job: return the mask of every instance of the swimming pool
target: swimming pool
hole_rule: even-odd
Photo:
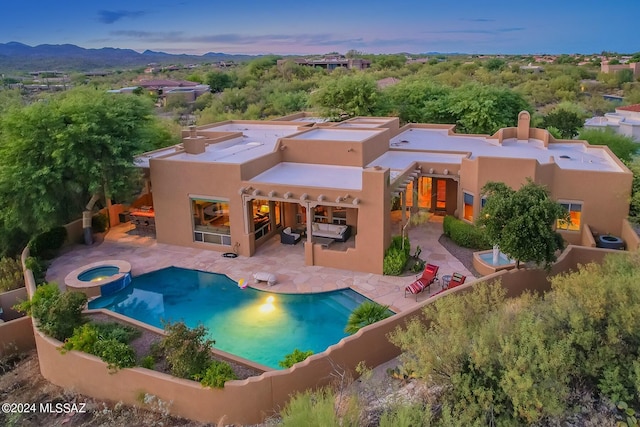
[[[106,308],[157,327],[162,327],[162,320],[183,321],[192,328],[201,323],[209,329],[210,337],[216,341],[215,348],[225,351],[275,369],[279,369],[278,362],[296,348],[305,351],[322,352],[345,337],[344,328],[351,311],[368,298],[350,289],[313,294],[276,294],[248,288],[240,289],[236,282],[224,275],[174,267],[160,270],[134,277],[130,286],[114,294],[97,298],[89,303],[89,308]]]

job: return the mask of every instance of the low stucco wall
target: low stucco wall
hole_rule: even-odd
[[[199,421],[216,423],[225,416],[225,423],[248,424],[258,423],[284,406],[293,393],[328,384],[337,369],[353,373],[358,363],[363,362],[372,368],[391,359],[401,352],[387,340],[387,335],[397,327],[401,327],[409,320],[417,316],[423,321],[422,308],[436,300],[452,293],[471,291],[476,281],[452,289],[427,300],[422,304],[363,329],[323,352],[315,355],[287,370],[267,372],[259,376],[244,380],[227,382],[223,389],[206,389],[194,381],[184,380],[142,368],[123,369],[114,374],[109,373],[105,363],[93,356],[73,351],[63,355],[57,349],[62,343],[42,335],[37,329],[35,334],[42,375],[54,384],[97,398],[141,406],[140,396],[146,392],[170,404],[170,413]],[[544,270],[524,270],[499,271],[483,278],[482,282],[500,279],[507,292],[507,297],[516,297],[525,291],[542,292],[550,290],[550,283]],[[551,273],[555,274],[576,269],[578,264],[585,264],[592,261],[599,262],[608,253],[617,251],[569,246],[553,267]],[[27,285],[30,293],[35,289],[32,274]]]
[[[26,287],[22,287],[11,291],[5,292],[0,294],[0,309],[1,307],[3,312],[2,319],[6,321],[9,321],[23,317],[23,314],[13,309],[13,306],[28,298],[27,291]]]
[[[35,348],[34,332],[31,317],[23,317],[5,322],[0,324],[0,357],[15,353],[21,353],[29,351]]]
[[[637,251],[640,247],[640,238],[628,220],[624,219],[623,222],[621,232],[621,237],[625,243],[627,250],[632,251]]]

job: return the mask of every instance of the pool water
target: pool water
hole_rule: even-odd
[[[237,283],[224,275],[174,267],[170,267],[133,278],[131,285],[117,293],[91,301],[88,308],[106,308],[162,329],[162,321],[184,321],[190,328],[202,324],[208,328],[210,338],[216,341],[215,348],[225,351],[275,369],[279,369],[278,362],[295,349],[317,353],[324,351],[329,346],[337,343],[345,336],[344,329],[351,311],[368,298],[350,289],[314,294],[276,294],[248,288],[240,289]]]
[[[104,279],[118,274],[120,270],[117,266],[101,266],[99,267],[93,268],[82,273],[78,277],[79,280],[87,282],[103,280]]]
[[[509,259],[506,255],[501,252],[499,253],[498,262],[497,264],[493,264],[493,254],[492,252],[489,252],[485,253],[479,254],[479,256],[482,260],[484,262],[488,265],[498,265],[499,266],[513,264],[514,262],[513,260]]]

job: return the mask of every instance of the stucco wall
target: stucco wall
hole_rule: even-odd
[[[10,354],[26,352],[35,348],[34,333],[31,317],[23,317],[3,323],[0,323],[0,357]]]
[[[227,382],[223,389],[206,389],[196,382],[179,379],[142,368],[123,369],[114,374],[109,373],[105,363],[93,356],[73,351],[63,355],[56,349],[62,343],[44,336],[37,331],[35,335],[42,375],[55,384],[93,397],[140,406],[140,394],[149,393],[170,404],[171,413],[204,422],[216,423],[225,415],[225,423],[251,424],[260,422],[286,404],[293,393],[327,384],[336,369],[354,373],[359,362],[363,361],[371,368],[391,359],[399,354],[399,349],[387,340],[387,334],[417,315],[424,322],[421,312],[423,306],[451,293],[471,291],[475,283],[469,283],[445,292],[427,300],[419,306],[362,329],[354,335],[346,338],[323,353],[317,354],[287,370],[270,372],[245,380]],[[526,290],[540,292],[548,290],[550,286],[545,272],[541,270],[514,270],[485,277],[482,281],[500,280],[510,298],[517,296]],[[601,261],[606,254],[614,251],[570,246],[562,255],[552,269],[553,275],[592,261]],[[29,293],[36,289],[32,276],[27,278]]]

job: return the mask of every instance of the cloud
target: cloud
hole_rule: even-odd
[[[100,22],[107,24],[112,24],[124,18],[138,18],[146,14],[144,11],[128,11],[122,10],[116,11],[102,10],[98,12],[98,18]]]
[[[495,19],[483,18],[477,18],[473,19],[464,19],[464,21],[473,22],[493,22],[497,21]]]
[[[111,36],[140,40],[147,42],[162,43],[198,43],[221,44],[243,46],[257,44],[278,46],[295,44],[302,46],[324,46],[347,45],[357,44],[363,42],[363,38],[336,39],[330,34],[325,33],[315,34],[278,34],[246,35],[234,33],[201,35],[202,36],[187,36],[182,32],[152,32],[133,30],[110,31]]]
[[[498,28],[489,30],[473,29],[463,29],[447,30],[427,31],[424,33],[429,34],[482,34],[493,35],[506,33],[513,32],[517,32],[526,30],[526,27],[509,27],[505,28]]]

